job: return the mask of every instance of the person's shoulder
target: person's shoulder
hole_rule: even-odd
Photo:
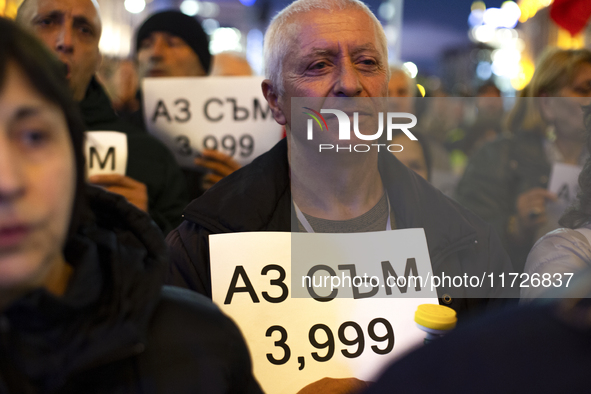
[[[155,386],[163,387],[169,392],[180,392],[213,393],[241,392],[246,393],[261,393],[260,389],[252,374],[250,355],[242,334],[234,322],[228,317],[209,299],[192,291],[172,286],[162,286],[160,297],[149,323],[145,351],[140,359],[140,370],[151,376]]]
[[[195,329],[202,330],[208,327],[215,328],[221,331],[226,330],[232,331],[235,327],[234,323],[225,315],[220,310],[209,298],[190,290],[174,286],[163,286],[161,293],[157,312],[161,313],[161,317],[170,324],[174,325],[175,321],[178,322],[182,321],[184,326],[192,326],[191,329]]]
[[[231,359],[240,358],[232,356],[230,349],[239,350],[246,353],[244,357],[248,356],[242,335],[235,323],[220,310],[209,298],[190,290],[174,286],[163,286],[158,303],[151,320],[150,329],[152,340],[170,347],[180,346],[179,352],[192,351],[198,351],[202,356],[219,357],[227,361]],[[178,343],[175,338],[183,338],[182,344]]]
[[[568,288],[567,280],[582,271],[591,267],[591,246],[583,234],[578,231],[566,228],[560,228],[545,235],[537,241],[527,257],[523,272],[533,279],[538,277],[542,279],[551,280],[553,287],[533,286],[521,288],[521,299],[529,299],[542,297],[544,293],[551,295],[550,289],[555,291],[554,286],[561,287],[565,284]]]
[[[582,269],[591,264],[591,246],[586,238],[581,232],[567,228],[560,228],[546,234],[537,241],[529,253],[525,266],[525,272],[531,274],[536,272],[541,273],[548,272],[553,273],[558,272],[562,272],[563,268],[567,270],[578,269]]]
[[[544,235],[537,241],[531,251],[538,249],[543,249],[547,250],[549,248],[554,249],[558,249],[568,245],[581,250],[587,250],[591,251],[591,246],[585,236],[580,232],[576,230],[568,228],[559,228]]]

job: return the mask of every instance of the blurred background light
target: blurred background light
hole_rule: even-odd
[[[125,0],[124,5],[125,9],[129,12],[135,14],[142,12],[145,8],[146,5],[145,0]]]
[[[484,11],[486,8],[486,6],[484,2],[482,1],[474,1],[471,6],[471,11]]]
[[[217,28],[213,33],[210,38],[210,51],[213,55],[226,51],[242,51],[241,38],[241,34],[239,30],[235,28]]]
[[[395,27],[391,25],[387,25],[385,26],[384,27],[384,32],[389,43],[395,43],[399,38],[399,30]]]
[[[419,91],[422,97],[425,97],[426,91],[424,87],[420,84],[416,84],[417,88]]]
[[[468,21],[469,25],[472,27],[478,26],[483,24],[484,10],[476,9],[471,12],[469,16]]]
[[[520,9],[521,14],[519,20],[522,23],[535,16],[538,11],[543,8],[547,7],[552,4],[553,0],[519,0],[518,5]]]
[[[495,30],[493,27],[486,25],[482,25],[472,29],[472,35],[475,40],[479,42],[486,43],[494,39],[495,34]]]
[[[492,74],[491,64],[488,62],[482,61],[478,63],[476,70],[477,77],[482,80],[487,80],[491,78]]]
[[[202,22],[202,26],[206,33],[211,36],[220,26],[219,22],[217,20],[213,19],[209,18],[211,19],[206,19]]]
[[[497,29],[495,33],[495,39],[500,43],[508,43],[513,40],[517,40],[517,35],[515,30],[511,29],[503,28],[501,29]]]
[[[518,5],[513,1],[506,1],[501,5],[501,9],[508,21],[510,21],[512,25],[513,28],[519,20],[521,16],[521,11]]]
[[[403,65],[403,67],[409,74],[413,79],[416,78],[416,77],[418,73],[418,68],[415,63],[411,62],[405,62]]]
[[[220,11],[220,8],[218,4],[210,2],[201,2],[199,5],[199,15],[203,17],[204,18],[214,18],[218,16]]]
[[[259,75],[263,75],[263,34],[261,30],[257,29],[253,29],[248,32],[247,36],[246,51],[246,56],[247,60],[251,66],[255,74]]]
[[[501,10],[498,8],[489,8],[484,11],[483,19],[483,23],[487,25],[491,26],[494,28],[500,26],[502,16],[501,14]]]
[[[378,11],[378,15],[384,20],[388,21],[394,17],[396,12],[396,8],[395,7],[392,3],[388,1],[384,1],[379,7]]]
[[[240,2],[241,3],[246,6],[250,6],[255,5],[253,4],[257,1],[255,0],[239,0]]]
[[[200,7],[198,1],[194,0],[185,0],[181,3],[180,8],[181,12],[189,16],[194,16],[198,14],[199,12]]]
[[[533,75],[535,68],[534,62],[527,58],[522,58],[519,64],[519,71],[515,77],[511,79],[511,83],[512,87],[516,90],[521,90],[527,86]]]
[[[519,62],[521,58],[521,53],[515,49],[500,49],[493,51],[492,56],[493,61],[492,66],[492,72],[497,75],[509,78],[513,78],[517,77],[520,70],[519,66]]]

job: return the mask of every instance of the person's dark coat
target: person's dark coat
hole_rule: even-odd
[[[243,339],[236,325],[203,296],[187,290],[161,285],[167,262],[166,247],[161,233],[147,215],[126,202],[124,198],[89,186],[89,203],[93,213],[88,212],[76,234],[71,237],[65,248],[65,260],[74,267],[74,272],[64,297],[55,297],[43,289],[35,290],[10,305],[0,316],[0,393],[261,393],[260,388],[252,376],[250,357]]]
[[[591,362],[589,351],[591,336],[589,298],[583,298],[580,303],[585,305],[573,309],[573,299],[566,299],[557,305],[540,304],[500,311],[486,315],[424,346],[395,362],[383,372],[382,376],[362,394],[421,393],[455,394],[462,393],[494,394],[501,393],[532,393],[543,394],[566,393],[589,393],[588,379]]]
[[[297,224],[291,197],[287,151],[287,141],[284,139],[268,152],[256,159],[249,165],[227,177],[198,199],[193,201],[185,210],[183,224],[167,236],[172,263],[167,281],[172,284],[189,288],[211,297],[211,288],[208,239],[209,234],[256,231],[292,231],[292,223]],[[424,228],[434,273],[439,276],[443,271],[447,275],[477,275],[481,277],[483,273],[497,275],[502,272],[512,272],[509,259],[493,229],[471,213],[445,196],[397,160],[392,154],[380,152],[378,166],[391,203],[397,228]],[[447,294],[447,305],[460,311],[482,304],[483,300],[475,298],[475,294],[456,288],[440,288],[438,292],[440,298]],[[505,293],[506,289],[496,288],[486,292],[486,297],[513,296],[519,292]]]
[[[145,184],[148,190],[148,207],[149,213],[165,235],[182,222],[182,211],[189,202],[189,198],[185,178],[172,153],[159,141],[147,133],[120,119],[112,108],[110,101],[100,84],[93,78],[89,86],[85,97],[79,106],[84,120],[89,131],[118,131],[126,133],[128,141],[128,155],[126,175],[133,179]]]
[[[519,195],[533,188],[547,188],[552,165],[548,161],[544,148],[544,139],[541,134],[533,132],[519,133],[511,137],[504,137],[485,145],[472,157],[456,190],[455,197],[457,201],[494,227],[510,257],[517,272],[522,272],[528,254],[535,241],[533,238],[521,245],[512,244],[509,240],[510,218],[516,214],[516,202]]]

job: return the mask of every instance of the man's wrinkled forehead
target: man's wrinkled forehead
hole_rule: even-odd
[[[99,6],[96,0],[25,0],[19,10],[19,18],[24,19],[27,23],[31,23],[36,17],[43,15],[70,15],[74,18],[81,19],[96,27],[100,33],[102,27]]]
[[[321,9],[298,13],[291,16],[287,21],[288,43],[297,45],[311,55],[315,53],[324,52],[328,55],[337,48],[323,48],[327,43],[322,39],[323,33],[330,33],[332,30],[332,24],[340,23],[341,19],[337,17],[346,14],[355,15],[358,17],[363,17],[367,19],[368,25],[372,25],[375,32],[375,27],[367,14],[360,10],[351,7],[351,9],[337,10],[330,11]],[[359,41],[355,43],[353,48],[354,52],[371,51],[378,52],[380,55],[388,57],[384,54],[376,31],[372,36],[360,36]],[[310,33],[311,31],[320,38],[306,49],[302,45],[301,35]]]

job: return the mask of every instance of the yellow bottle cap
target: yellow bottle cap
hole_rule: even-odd
[[[417,310],[415,313],[415,322],[424,327],[436,330],[451,330],[456,326],[457,320],[456,311],[446,306],[434,304],[423,304],[418,306]]]

